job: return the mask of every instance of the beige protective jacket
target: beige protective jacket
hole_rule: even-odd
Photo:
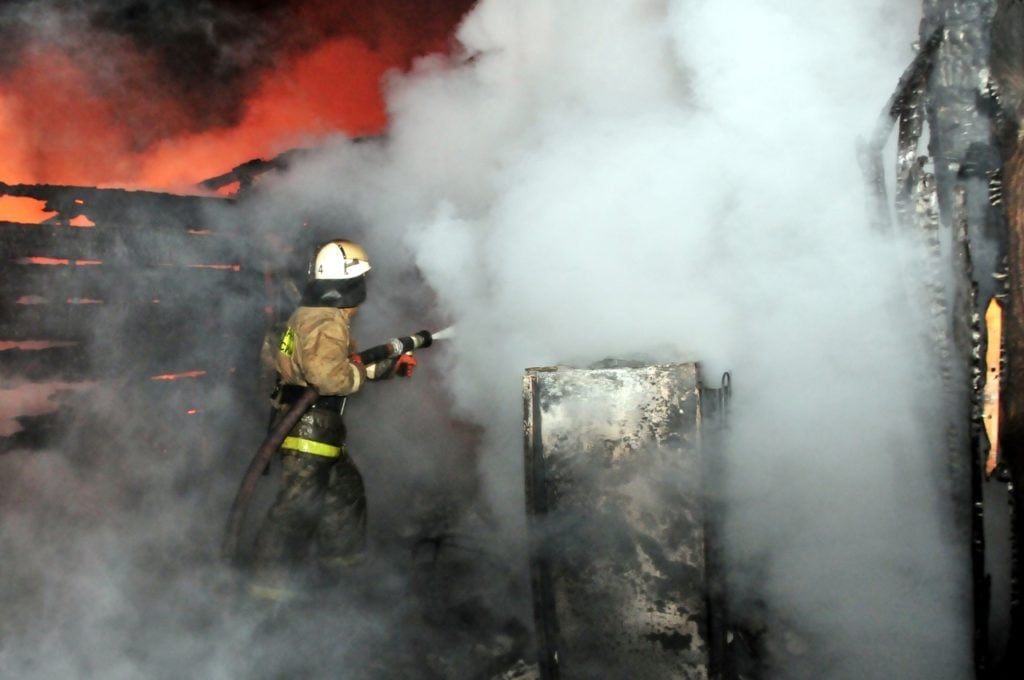
[[[348,358],[356,349],[350,335],[350,321],[355,309],[341,309],[326,307],[298,307],[290,318],[276,355],[276,367],[284,384],[314,386],[321,395],[347,395],[357,392],[362,385],[363,379],[358,367]]]

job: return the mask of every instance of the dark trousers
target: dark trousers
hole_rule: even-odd
[[[362,477],[352,460],[344,450],[337,459],[283,449],[281,457],[283,469],[281,487],[257,535],[255,548],[256,582],[269,588],[283,588],[289,565],[306,560],[313,552],[320,567],[328,572],[335,573],[363,560],[366,543],[366,498]]]

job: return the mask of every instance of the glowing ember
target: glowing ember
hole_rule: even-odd
[[[241,271],[241,264],[190,264],[186,267],[193,268],[198,268],[220,270]]]
[[[103,265],[102,261],[96,260],[86,260],[82,259],[76,260],[71,260],[67,258],[62,258],[39,256],[21,257],[17,262],[20,264],[26,264],[48,266],[68,266],[73,264],[76,266],[92,266]]]
[[[167,374],[152,376],[150,380],[159,381],[170,381],[184,379],[197,378],[206,375],[206,370],[195,370],[176,374]]]
[[[37,256],[33,256],[20,259],[19,264],[29,264],[49,266],[66,266],[71,264],[71,260],[64,258],[57,258]]]
[[[17,341],[0,341],[0,351],[16,350],[29,351],[37,351],[54,348],[74,346],[78,345],[79,343],[72,341],[29,340],[21,340]]]
[[[238,192],[241,187],[241,183],[236,180],[218,188],[214,193],[219,196],[223,196],[227,197],[232,196]]]
[[[68,221],[69,226],[84,228],[95,227],[95,222],[94,222],[84,215],[79,215]]]

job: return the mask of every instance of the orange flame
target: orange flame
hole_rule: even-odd
[[[68,221],[68,225],[73,227],[88,228],[96,226],[94,222],[84,215],[79,215]]]
[[[45,210],[45,201],[29,197],[9,196],[0,196],[0,218],[4,221],[17,222],[27,224],[38,224],[55,215],[57,212]]]
[[[64,258],[59,258],[39,256],[31,256],[20,259],[20,263],[25,264],[29,264],[49,266],[66,266],[71,264],[71,260]]]
[[[446,49],[447,33],[472,1],[462,0],[449,6],[443,16],[434,11],[430,22],[411,16],[428,10],[411,8],[391,31],[420,33],[371,37],[338,37],[325,40],[300,54],[278,59],[276,67],[263,73],[234,127],[199,130],[173,87],[161,88],[156,63],[132,48],[129,40],[104,43],[105,57],[116,69],[97,68],[55,44],[33,44],[0,85],[0,181],[14,183],[78,184],[195,192],[195,183],[254,158],[266,158],[339,132],[352,136],[377,134],[386,128],[388,121],[381,85],[386,72],[408,67],[415,56]],[[108,70],[130,82],[146,84],[144,93],[109,79]],[[304,19],[312,23],[324,18],[317,13],[336,11],[313,4]]]

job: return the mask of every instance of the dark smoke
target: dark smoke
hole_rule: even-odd
[[[79,63],[92,64],[90,89],[110,100],[123,113],[121,123],[132,130],[135,149],[140,150],[161,139],[179,134],[233,126],[239,122],[245,103],[265,72],[331,38],[350,37],[363,41],[376,51],[386,52],[396,66],[404,67],[425,50],[444,49],[453,26],[471,8],[474,0],[385,0],[377,2],[307,0],[285,3],[250,0],[186,0],[170,3],[153,0],[103,0],[95,3],[67,0],[18,0],[0,6],[0,85],[21,65],[29,52],[59,47],[70,51]],[[168,117],[167,109],[178,109]]]

